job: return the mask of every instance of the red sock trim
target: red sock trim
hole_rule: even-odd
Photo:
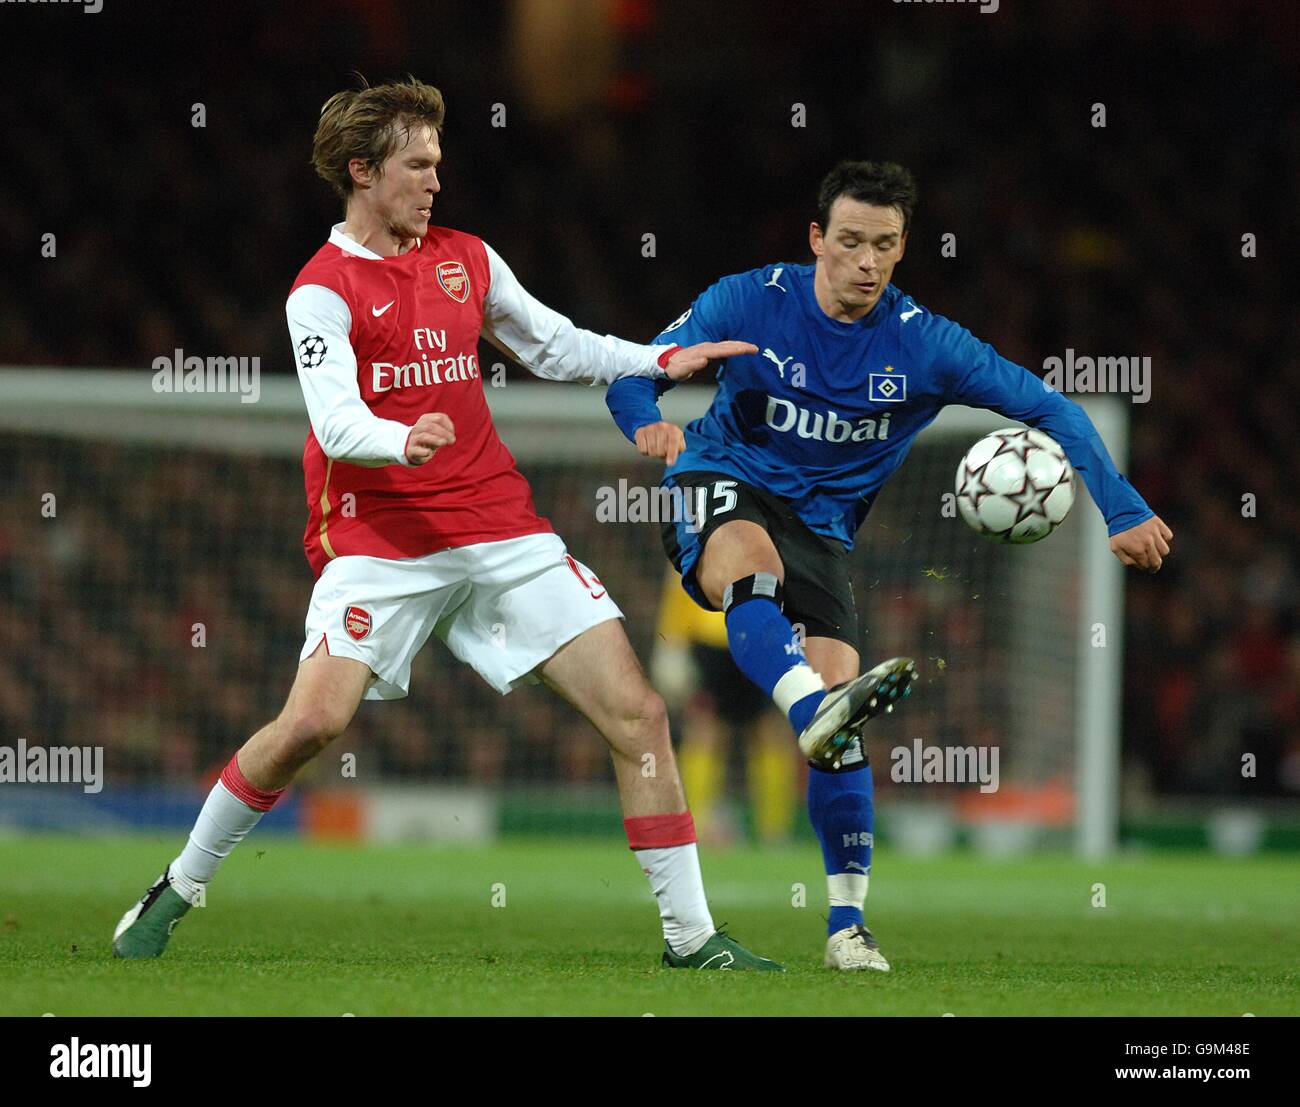
[[[251,808],[263,812],[268,811],[286,790],[267,791],[256,788],[246,779],[239,767],[236,753],[221,774],[220,781],[234,796]]]
[[[631,850],[670,847],[696,843],[696,832],[692,814],[688,810],[680,813],[637,817],[623,820]]]

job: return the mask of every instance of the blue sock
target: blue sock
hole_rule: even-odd
[[[724,600],[724,608],[730,651],[737,665],[747,677],[785,710],[797,735],[808,725],[825,695],[820,679],[807,664],[800,639],[780,608],[780,586],[773,574],[760,573],[728,587]],[[791,702],[781,703],[793,695],[799,696]]]
[[[873,784],[871,768],[866,766],[852,771],[826,772],[813,767],[809,769],[808,798],[809,816],[821,844],[831,903],[827,935],[865,921],[862,908],[871,864],[874,825]]]

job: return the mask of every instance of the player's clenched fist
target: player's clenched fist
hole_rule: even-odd
[[[1113,536],[1110,540],[1110,548],[1124,565],[1137,567],[1148,572],[1157,572],[1162,566],[1163,558],[1169,555],[1173,532],[1157,517],[1153,517],[1143,523]]]
[[[408,435],[405,448],[405,455],[408,462],[413,465],[420,465],[430,460],[438,448],[456,442],[452,421],[445,413],[436,412],[423,414],[413,426]]]
[[[684,434],[680,427],[665,421],[661,421],[640,427],[635,431],[635,442],[641,454],[649,457],[664,458],[669,465],[674,464],[679,455],[685,448]]]

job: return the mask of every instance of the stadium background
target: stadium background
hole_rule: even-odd
[[[526,288],[585,327],[645,341],[716,277],[777,259],[803,261],[817,180],[841,156],[889,157],[912,168],[923,195],[898,284],[1031,368],[1063,350],[1153,358],[1153,400],[1131,408],[1129,476],[1177,535],[1173,558],[1156,578],[1127,574],[1123,718],[1125,836],[1194,845],[1213,839],[1216,813],[1248,811],[1246,845],[1300,845],[1300,654],[1296,407],[1300,321],[1291,302],[1300,153],[1295,12],[1290,4],[1003,3],[989,16],[973,5],[600,3],[128,4],[105,0],[104,11],[5,6],[1,121],[10,171],[0,183],[0,363],[34,376],[64,367],[141,370],[170,352],[260,357],[264,375],[294,374],[282,305],[293,276],[339,217],[335,200],[306,163],[318,106],[357,69],[374,81],[411,72],[443,89],[449,104],[437,222],[478,233],[502,252]],[[8,787],[0,796],[0,822],[55,827],[190,824],[200,790],[241,742],[279,710],[293,674],[311,578],[300,548],[304,509],[298,464],[189,447],[172,450],[46,436],[0,432],[0,729],[7,744],[104,744],[109,784],[102,797],[61,804]],[[409,701],[363,707],[348,734],[306,777],[278,819],[347,831],[350,807],[302,800],[339,791],[337,752],[356,752],[360,782],[465,784],[510,797],[497,830],[618,832],[607,758],[598,736],[564,705],[533,688],[501,700],[435,642],[417,663]],[[597,524],[587,470],[524,462],[540,510],[612,589],[642,659],[650,652],[663,563],[655,528]],[[1025,660],[980,650],[952,596],[891,580],[907,590],[898,605],[858,593],[869,624],[907,637],[943,624],[949,647],[991,669]],[[599,480],[654,481],[631,451]],[[898,733],[937,740],[918,711]],[[41,494],[59,493],[59,523],[40,516]],[[957,234],[957,257],[940,257],[939,235]],[[890,783],[880,772],[882,826],[888,825]],[[1095,101],[1108,106],[1104,130],[1087,122]],[[207,647],[189,648],[193,623],[208,627]],[[791,103],[806,105],[807,126],[791,127]],[[1244,233],[1257,235],[1258,258],[1242,258]],[[1244,492],[1257,496],[1258,517],[1241,517]],[[57,257],[39,255],[45,233],[57,235]],[[1244,752],[1259,758],[1253,779],[1238,769]],[[490,125],[496,103],[507,105],[507,127]],[[206,127],[191,126],[193,104],[205,105]]]

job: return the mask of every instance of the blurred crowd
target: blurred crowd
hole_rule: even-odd
[[[1292,483],[1299,471],[1300,316],[1293,306],[1300,144],[1295,5],[1238,3],[1006,5],[990,16],[971,5],[816,5],[651,2],[307,5],[174,5],[173,49],[139,54],[128,13],[6,8],[7,92],[0,105],[10,162],[1,189],[0,365],[144,367],[160,354],[260,355],[265,372],[293,372],[281,305],[295,274],[339,217],[336,201],[307,165],[316,111],[355,67],[375,80],[410,71],[443,88],[449,107],[436,220],[483,235],[542,299],[593,329],[646,340],[717,276],[781,259],[803,262],[817,180],[840,157],[888,157],[913,169],[922,197],[896,284],[1032,369],[1065,352],[1152,358],[1151,402],[1132,406],[1129,477],[1175,533],[1174,553],[1159,576],[1127,575],[1125,764],[1159,793],[1300,793],[1300,509]],[[76,523],[41,537],[27,496],[57,484],[58,473],[31,471],[37,452],[6,436],[0,526],[0,724],[7,734],[110,732],[140,749],[139,772],[181,776],[209,763],[274,713],[292,674],[310,582],[299,561],[301,479],[289,463],[249,476],[234,458],[154,459],[96,446]],[[357,741],[397,769],[439,765],[493,780],[513,754],[499,745],[431,749],[421,708],[470,727],[486,708],[478,678],[456,672],[472,695],[439,695],[425,673],[409,710],[359,716]],[[560,708],[533,693],[512,698],[517,738],[559,776],[583,779],[603,770],[595,735],[554,743]],[[581,511],[560,519],[558,492],[546,505],[562,534],[592,525]],[[659,550],[631,542],[626,563],[660,572]],[[176,648],[197,621],[208,626],[207,650]],[[491,125],[496,103],[507,106],[507,126]],[[48,65],[53,33],[63,65]]]

